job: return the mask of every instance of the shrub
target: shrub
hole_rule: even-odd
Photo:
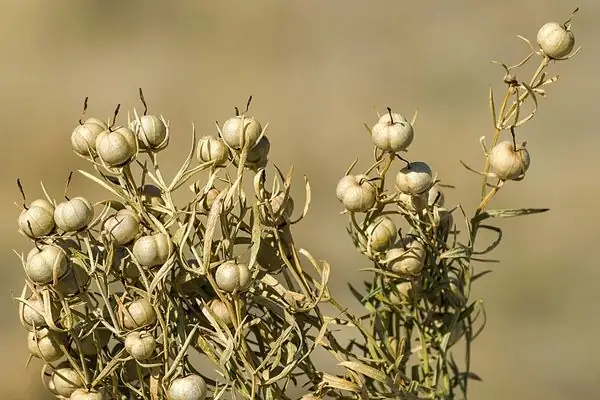
[[[88,399],[127,398],[201,400],[207,396],[258,399],[287,399],[290,386],[308,382],[306,399],[332,398],[389,399],[466,397],[470,380],[479,379],[470,364],[471,345],[486,324],[483,301],[471,299],[471,285],[489,271],[474,268],[500,243],[502,232],[491,220],[546,212],[535,208],[489,209],[490,202],[502,187],[524,179],[532,162],[527,146],[517,140],[518,132],[536,114],[539,99],[546,96],[546,86],[558,80],[546,72],[552,63],[572,58],[576,53],[569,19],[565,24],[548,23],[539,30],[536,47],[522,36],[532,51],[514,67],[503,64],[505,93],[499,104],[491,88],[488,99],[494,123],[491,139],[481,138],[486,163],[481,171],[462,165],[482,177],[480,204],[471,215],[459,205],[445,208],[444,185],[427,161],[409,161],[403,153],[420,137],[412,121],[388,107],[369,131],[374,145],[374,163],[358,173],[354,162],[339,181],[335,193],[349,219],[348,232],[357,250],[373,263],[363,289],[349,287],[367,312],[357,316],[335,300],[329,289],[330,265],[297,246],[291,228],[306,216],[312,198],[309,180],[304,180],[305,198],[301,210],[291,196],[292,169],[285,173],[269,163],[268,125],[248,114],[251,97],[245,109],[216,127],[217,135],[198,138],[192,128],[192,145],[178,172],[168,181],[160,170],[159,155],[169,144],[170,126],[164,117],[149,113],[141,88],[142,116],[135,109],[125,125],[118,122],[119,105],[110,121],[82,117],[70,136],[74,153],[88,161],[96,174],[80,170],[81,174],[106,190],[109,198],[93,203],[80,195],[57,203],[41,185],[45,196],[28,204],[21,182],[17,179],[24,201],[17,229],[32,242],[32,250],[20,257],[26,274],[22,295],[16,298],[32,357],[41,358],[46,387],[59,398]],[[319,347],[327,351],[347,373],[335,375],[316,369],[311,353]],[[515,72],[533,59],[541,62],[529,80],[519,80]],[[213,377],[202,374],[192,356],[195,352],[216,371]],[[355,330],[355,339],[343,344],[336,334],[339,325]],[[483,229],[496,234],[496,239],[485,246],[476,240]],[[188,201],[177,205],[174,193],[188,188]],[[339,309],[336,317],[323,314],[322,303]],[[465,364],[457,363],[456,350],[465,352]],[[395,162],[402,166],[395,177],[388,172]],[[251,182],[253,194],[243,190]],[[534,108],[524,115],[524,104]],[[462,235],[458,223],[465,220]]]

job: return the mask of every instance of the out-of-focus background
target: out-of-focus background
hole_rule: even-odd
[[[516,63],[530,50],[516,35],[520,34],[534,41],[537,30],[545,21],[565,21],[576,6],[582,7],[572,23],[577,42],[585,47],[574,60],[550,66],[550,72],[560,72],[560,81],[548,87],[549,97],[541,100],[538,116],[518,132],[532,153],[532,165],[524,181],[508,184],[495,201],[495,207],[551,207],[551,213],[500,222],[506,238],[494,256],[504,261],[476,286],[475,295],[485,300],[489,318],[487,329],[474,346],[474,368],[485,381],[471,385],[473,399],[542,399],[599,398],[600,348],[597,341],[600,270],[597,256],[599,179],[597,105],[600,82],[597,75],[600,58],[600,3],[595,0],[507,0],[500,2],[465,0],[427,2],[383,1],[126,1],[32,1],[3,1],[0,16],[0,188],[2,195],[0,235],[2,242],[0,396],[4,399],[43,399],[38,361],[26,369],[26,331],[20,326],[10,290],[20,293],[23,271],[11,249],[27,252],[30,244],[15,231],[20,197],[14,179],[20,177],[31,200],[41,195],[42,178],[52,195],[60,199],[68,172],[86,166],[70,149],[70,133],[77,123],[85,95],[90,97],[89,114],[107,119],[118,102],[126,109],[139,106],[136,89],[143,88],[151,110],[171,120],[173,139],[163,161],[172,172],[188,148],[192,120],[201,134],[214,134],[214,120],[224,121],[253,94],[252,114],[270,125],[271,159],[283,168],[294,165],[298,185],[306,174],[312,182],[314,201],[309,217],[295,229],[300,244],[333,265],[333,292],[348,304],[356,305],[346,293],[346,279],[359,284],[366,263],[352,247],[334,192],[336,183],[356,156],[363,170],[371,157],[371,143],[362,123],[373,124],[387,105],[410,118],[419,109],[415,140],[408,157],[428,161],[444,182],[458,187],[446,193],[447,202],[474,210],[481,180],[460,167],[459,158],[476,167],[483,164],[478,138],[491,133],[492,122],[487,109],[487,92],[490,82],[500,93],[503,70],[489,61]],[[103,193],[76,174],[69,191],[99,200]]]

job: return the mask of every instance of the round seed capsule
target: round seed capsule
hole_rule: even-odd
[[[429,190],[433,184],[433,178],[431,168],[426,163],[417,161],[418,162],[412,162],[398,173],[396,177],[396,186],[399,191],[406,194],[417,195],[423,194]]]
[[[250,142],[250,148],[254,147],[257,143],[258,139],[262,133],[262,128],[260,123],[252,117],[242,116],[231,117],[230,119],[226,120],[221,130],[222,138],[228,146],[236,150],[241,150],[243,146],[247,141]]]
[[[29,237],[33,239],[47,235],[53,230],[55,225],[54,216],[54,206],[48,201],[44,199],[37,199],[31,203],[28,209],[24,209],[19,216],[18,221],[18,226],[20,231]]]
[[[120,167],[127,164],[132,161],[136,154],[138,149],[138,144],[135,133],[130,129],[125,127],[121,127],[113,131],[107,130],[98,135],[96,142],[96,149],[99,157],[110,167]]]
[[[414,135],[412,126],[405,117],[399,114],[389,112],[383,115],[382,115],[378,122],[372,128],[371,133],[373,141],[376,147],[384,151],[394,153],[401,151],[406,150],[413,140]]]
[[[560,59],[569,55],[573,50],[575,43],[575,38],[573,33],[563,25],[556,22],[548,22],[541,27],[537,35],[537,42],[545,55],[553,59]]]
[[[384,216],[378,218],[367,227],[366,232],[371,248],[376,251],[383,251],[393,245],[397,238],[397,229],[393,221],[388,216]]]
[[[118,211],[115,215],[108,217],[104,223],[104,230],[117,246],[125,245],[133,240],[140,230],[140,221],[137,215],[131,210],[127,209],[123,209]]]
[[[28,253],[25,266],[25,271],[28,277],[35,283],[41,285],[49,283],[53,281],[54,276],[59,278],[66,274],[69,269],[68,261],[64,252],[60,247],[52,245],[44,245],[39,248],[34,248]]]
[[[242,263],[236,263],[233,261],[227,261],[216,268],[215,280],[219,288],[224,291],[231,293],[235,291],[245,290],[249,286],[251,278],[250,272],[247,265]]]
[[[56,225],[65,232],[76,232],[86,227],[92,220],[94,215],[94,211],[91,203],[86,199],[82,197],[76,197],[63,202],[57,205],[54,211],[54,218]]]
[[[64,367],[62,368],[57,368],[52,375],[52,381],[54,385],[54,389],[56,393],[67,398],[71,396],[73,392],[79,388],[83,387],[83,382],[81,378],[77,372],[73,369],[69,367]]]
[[[131,123],[131,128],[138,138],[140,148],[144,149],[159,150],[165,148],[167,143],[168,130],[167,126],[160,117],[153,115],[142,115],[139,119],[134,119]]]
[[[366,175],[349,175],[342,178],[338,183],[336,190],[336,195],[338,199],[348,211],[357,212],[364,212],[373,207],[376,201],[376,190]]]
[[[77,126],[73,131],[71,135],[71,142],[73,150],[78,154],[85,156],[89,156],[96,151],[96,140],[98,135],[108,129],[108,127],[105,122],[95,118],[89,118],[84,123]]]
[[[222,166],[227,162],[229,155],[229,150],[225,144],[221,139],[211,136],[205,136],[199,140],[196,154],[198,161],[202,163],[211,162],[216,166]]]
[[[60,333],[51,331],[47,328],[43,328],[36,331],[28,332],[28,348],[31,354],[36,357],[44,360],[48,362],[54,362],[61,358],[64,354],[59,345],[64,343],[64,336]]]
[[[169,388],[167,394],[168,400],[204,400],[207,395],[207,388],[205,380],[200,375],[193,374],[180,378],[174,379]]]
[[[172,254],[173,246],[171,239],[167,234],[161,233],[157,233],[157,234],[141,237],[134,243],[132,252],[139,264],[143,266],[150,267],[164,264]]]
[[[131,332],[126,336],[125,343],[125,347],[128,353],[134,358],[139,361],[145,360],[150,358],[154,352],[156,345],[155,339],[152,335],[145,331],[134,331],[136,332]]]
[[[510,141],[504,141],[497,144],[489,153],[489,160],[491,169],[496,176],[502,180],[519,180],[523,178],[525,173],[530,165],[530,157],[529,153],[525,147],[520,147],[515,150],[514,144]]]
[[[150,302],[147,299],[141,298],[140,299],[133,301],[125,306],[126,311],[123,314],[123,324],[126,329],[135,329],[154,324],[156,321],[156,313]]]
[[[406,275],[415,275],[420,273],[423,269],[426,257],[426,251],[424,245],[417,239],[411,236],[404,237],[404,243],[396,247],[389,249],[386,254],[386,263],[388,268],[394,273]]]

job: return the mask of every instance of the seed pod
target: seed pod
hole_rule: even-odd
[[[106,130],[97,136],[96,143],[96,149],[99,156],[109,167],[120,167],[125,165],[132,161],[138,150],[138,144],[135,133],[130,129],[125,127],[121,127],[114,130]]]
[[[423,244],[413,236],[408,236],[403,238],[404,240],[403,244],[392,248],[387,251],[385,262],[388,268],[395,273],[405,275],[415,275],[420,273],[423,269],[426,257],[426,251]]]
[[[250,142],[250,148],[254,147],[262,133],[262,128],[260,123],[252,117],[242,116],[233,117],[225,121],[221,130],[222,139],[230,147],[236,150],[241,150],[245,143],[248,141]]]
[[[251,275],[247,265],[242,263],[236,263],[233,261],[226,261],[217,268],[215,275],[215,280],[218,287],[222,290],[226,292],[232,293],[236,291],[246,290],[251,282]]]
[[[367,227],[366,232],[371,248],[375,251],[383,251],[393,245],[397,238],[397,229],[393,221],[388,216],[383,216],[378,218]]]
[[[51,378],[54,385],[54,390],[60,395],[69,398],[78,388],[82,388],[84,384],[79,375],[75,370],[69,367],[64,367],[60,368],[57,368],[53,373]]]
[[[135,331],[128,334],[125,340],[125,347],[128,353],[134,358],[139,361],[145,360],[151,357],[156,347],[156,343],[154,337],[149,333],[145,331]]]
[[[73,131],[71,135],[71,142],[73,149],[77,154],[85,156],[90,156],[90,150],[92,153],[96,151],[96,140],[99,134],[100,134],[109,128],[108,127],[105,122],[95,118],[89,118],[84,123],[77,126]]]
[[[376,201],[376,188],[369,182],[369,178],[365,175],[347,175],[340,180],[336,188],[336,195],[338,199],[348,211],[355,212],[364,212],[373,207]]]
[[[394,153],[406,150],[413,140],[414,135],[412,126],[405,117],[399,114],[388,112],[380,117],[379,121],[372,128],[371,133],[373,141],[376,147],[384,151]]]
[[[64,336],[60,333],[51,331],[47,328],[43,328],[36,331],[28,332],[28,349],[32,355],[48,362],[54,362],[61,358],[64,354],[59,345],[64,343]]]
[[[132,252],[139,264],[143,266],[150,267],[164,264],[172,254],[173,246],[171,239],[167,234],[161,233],[141,237],[135,241]]]
[[[118,211],[115,215],[111,216],[104,221],[104,230],[107,234],[117,246],[125,245],[133,240],[140,230],[140,221],[136,213],[128,209],[123,209]]]
[[[34,297],[32,296],[27,299],[28,304],[23,304],[23,320],[27,329],[30,330],[35,326],[37,330],[38,329],[47,326],[46,317],[46,313],[44,301],[41,297]],[[50,306],[50,314],[52,314],[48,316],[52,321],[54,319],[54,315],[56,311],[56,306],[51,301]]]
[[[208,305],[211,310],[216,316],[219,319],[227,326],[229,327],[233,326],[233,321],[232,316],[229,311],[225,303],[219,299],[215,298],[208,303]]]
[[[396,186],[399,191],[406,194],[417,195],[423,194],[429,190],[433,184],[433,178],[431,169],[426,163],[417,161],[411,163],[400,171],[396,177]]]
[[[69,400],[109,400],[104,393],[104,391],[90,391],[86,389],[80,388],[74,391],[70,396]]]
[[[541,27],[537,35],[537,42],[545,55],[553,59],[561,59],[569,55],[573,50],[575,43],[575,38],[573,33],[566,27],[556,22],[548,22]]]
[[[31,203],[28,209],[24,209],[20,214],[18,220],[18,226],[20,231],[29,237],[33,239],[47,235],[53,230],[55,225],[54,218],[54,206],[48,201],[44,199],[37,199]]]
[[[52,282],[54,276],[59,278],[64,275],[69,270],[69,265],[65,253],[60,247],[53,245],[44,245],[39,248],[34,248],[28,253],[25,266],[25,271],[28,277],[35,283],[41,285]]]
[[[127,329],[135,329],[154,324],[156,321],[156,313],[150,302],[146,298],[141,298],[127,304],[123,313],[123,326]]]
[[[268,156],[270,149],[270,143],[269,139],[264,135],[253,148],[248,152],[246,161],[245,166],[255,171],[266,166],[268,162]]]
[[[139,141],[139,145],[141,149],[160,150],[166,147],[168,139],[168,129],[166,124],[160,117],[153,115],[144,115],[131,121],[131,129],[136,135]]]
[[[167,394],[167,400],[204,400],[207,395],[207,388],[205,380],[200,375],[192,374],[184,377],[175,379],[169,387]]]
[[[285,192],[281,192],[274,196],[273,196],[268,200],[273,214],[272,217],[265,204],[260,207],[260,219],[263,224],[269,226],[279,226],[289,221],[294,209],[294,204],[293,199],[289,196],[285,198]]]
[[[157,207],[161,207],[165,205],[160,188],[150,184],[148,184],[139,188],[140,197],[143,205],[149,208]],[[161,215],[159,210],[149,209],[149,212],[155,216]]]
[[[204,163],[209,162],[213,162],[215,166],[222,166],[227,162],[229,155],[229,150],[223,141],[219,138],[211,136],[206,136],[201,138],[198,144],[196,156],[199,162]]]
[[[77,197],[67,200],[57,205],[54,211],[54,219],[57,226],[65,232],[75,232],[84,228],[92,221],[94,214],[93,206],[88,200],[82,197]]]
[[[419,294],[419,290],[417,286],[410,281],[406,281],[400,283],[395,286],[395,290],[392,290],[389,295],[389,299],[391,303],[395,305],[399,305],[405,303],[410,300],[416,298]]]
[[[489,154],[489,160],[491,169],[496,176],[502,180],[518,180],[522,179],[530,164],[530,156],[528,150],[523,145],[515,150],[514,145],[511,141],[504,141],[496,144]]]

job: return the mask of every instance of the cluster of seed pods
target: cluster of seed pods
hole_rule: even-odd
[[[307,312],[316,306],[309,282],[292,256],[296,251],[289,239],[291,221],[293,202],[290,196],[290,176],[276,180],[272,191],[264,187],[270,144],[263,127],[255,118],[237,113],[217,127],[217,134],[196,139],[186,161],[171,183],[165,182],[158,164],[158,154],[168,146],[171,126],[162,116],[134,113],[125,125],[116,124],[118,107],[112,122],[90,117],[76,126],[71,135],[72,151],[90,162],[97,174],[81,173],[113,194],[111,198],[94,203],[80,196],[54,201],[42,185],[45,197],[28,202],[19,182],[25,201],[18,219],[18,230],[32,241],[32,249],[21,258],[26,278],[22,295],[17,298],[22,324],[28,331],[28,346],[32,357],[43,360],[44,385],[58,398],[76,400],[129,399],[203,400],[212,391],[247,392],[247,384],[252,388],[252,375],[234,376],[241,360],[231,353],[233,347],[243,347],[256,367],[262,362],[269,371],[284,360],[262,352],[262,345],[286,329],[278,326],[282,321],[268,322],[271,314],[263,304],[255,304],[254,297],[274,303],[268,307],[306,307]],[[220,363],[223,380],[207,378],[189,360],[190,351],[202,354],[205,361]],[[280,284],[273,276],[294,267],[308,290],[303,296]],[[172,194],[202,172],[207,178],[189,185],[192,201],[176,207]],[[257,201],[251,203],[241,187],[244,176],[252,177]],[[281,343],[299,343],[303,340],[287,332]],[[292,356],[302,355],[305,349],[298,349]],[[227,168],[236,172],[232,178]],[[272,379],[264,372],[265,381]]]

